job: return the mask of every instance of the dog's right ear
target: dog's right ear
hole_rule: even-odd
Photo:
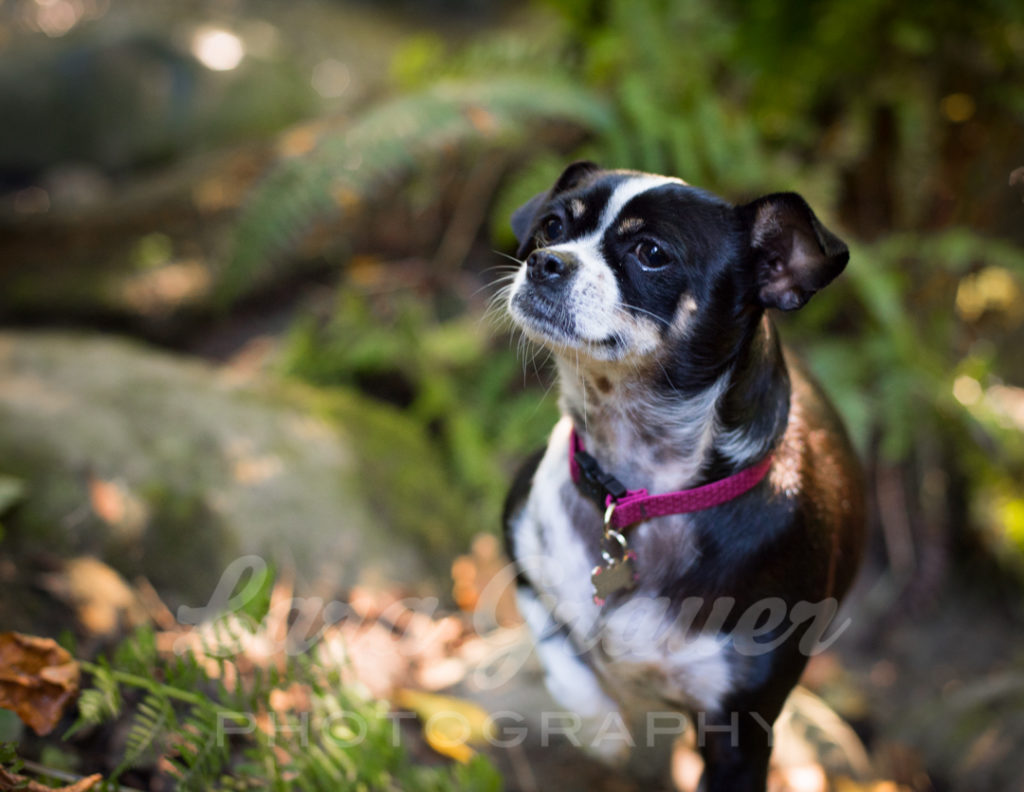
[[[600,166],[590,161],[578,161],[569,165],[558,178],[551,190],[537,194],[514,212],[511,217],[510,223],[514,234],[520,246],[517,255],[522,256],[528,240],[527,236],[534,222],[538,211],[549,198],[562,192],[572,189],[582,183],[587,177],[600,170]]]

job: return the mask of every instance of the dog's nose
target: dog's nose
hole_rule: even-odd
[[[540,251],[535,251],[526,259],[527,273],[530,280],[538,283],[555,281],[565,276],[570,269],[567,263],[555,253]]]

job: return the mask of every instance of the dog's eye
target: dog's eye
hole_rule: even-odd
[[[657,269],[666,266],[669,262],[668,257],[661,246],[654,242],[646,241],[638,244],[634,251],[637,258],[643,266],[649,269]]]
[[[553,215],[545,219],[541,225],[541,235],[546,243],[550,243],[555,241],[560,238],[564,230],[562,220],[558,217]]]

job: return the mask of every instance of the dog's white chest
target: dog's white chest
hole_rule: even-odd
[[[564,501],[563,490],[571,484],[567,454],[571,421],[566,417],[555,427],[547,451],[536,472],[528,502],[512,529],[517,561],[537,593],[537,601],[524,608],[524,616],[538,640],[554,628],[552,622],[563,626],[571,638],[567,645],[601,676],[604,688],[622,704],[635,703],[688,706],[714,710],[733,686],[732,650],[725,636],[690,634],[685,625],[673,623],[668,601],[638,591],[613,607],[594,604],[591,557]],[[558,653],[540,652],[551,678],[566,679],[569,664],[576,675],[580,658],[560,658]],[[565,662],[567,669],[552,667]]]
[[[601,610],[593,601],[593,591],[590,579],[592,570],[587,549],[573,524],[562,497],[564,486],[572,486],[568,466],[568,443],[571,421],[565,417],[554,429],[547,451],[536,472],[529,497],[517,524],[513,526],[513,538],[518,564],[558,621],[568,627],[573,634],[583,635],[592,631],[600,616]]]

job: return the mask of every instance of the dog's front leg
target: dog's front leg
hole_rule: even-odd
[[[630,747],[618,706],[606,693],[594,672],[585,661],[581,651],[573,642],[566,627],[555,620],[533,590],[525,585],[517,589],[517,605],[522,616],[534,638],[534,649],[544,671],[545,686],[552,697],[567,712],[543,714],[542,722],[549,718],[557,720],[565,716],[569,718],[569,726],[562,731],[573,743],[600,759],[616,765],[624,760]],[[546,741],[548,734],[541,737]]]
[[[765,792],[769,762],[772,749],[771,721],[756,712],[731,711],[712,714],[699,714],[697,721],[697,743],[706,764],[700,787],[701,792]]]
[[[683,714],[674,710],[648,711],[630,715],[629,719],[634,746],[629,758],[627,769],[630,776],[643,784],[644,790],[676,790],[672,778],[672,762],[675,744],[686,729],[687,720]]]

